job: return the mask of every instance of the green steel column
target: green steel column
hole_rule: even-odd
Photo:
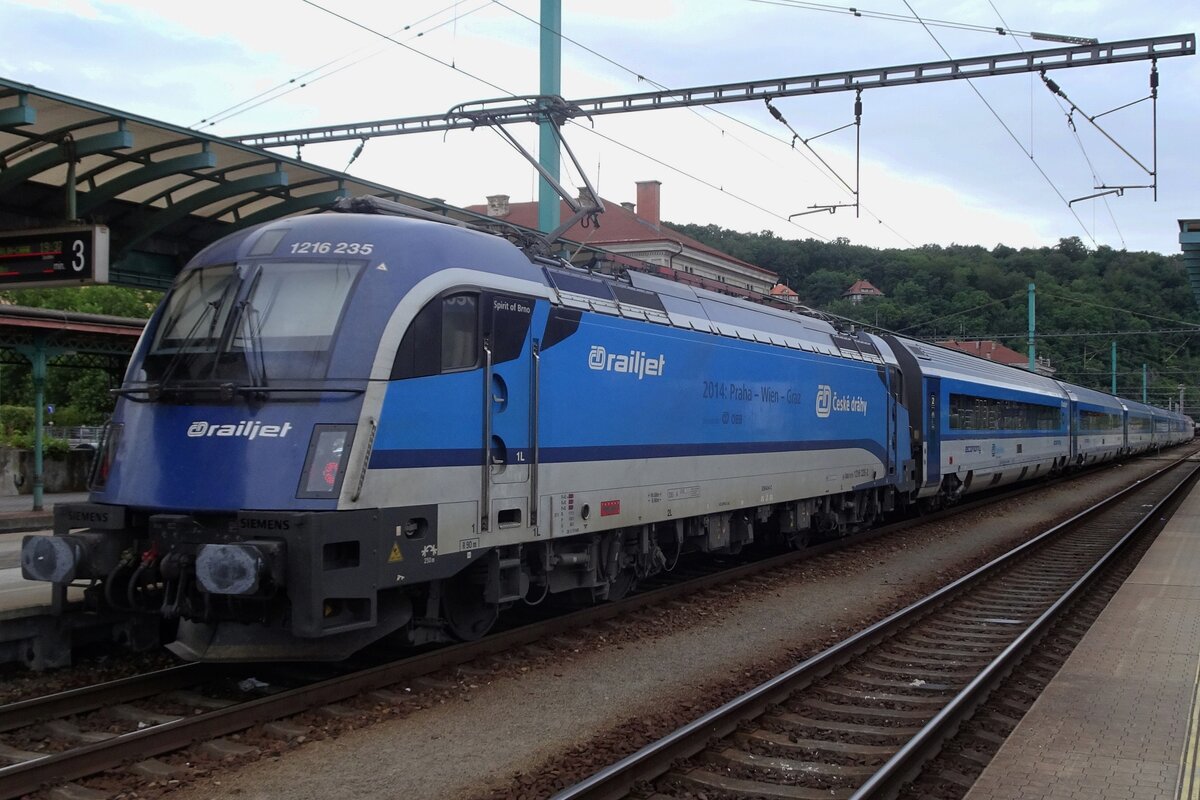
[[[1036,372],[1035,335],[1035,284],[1031,281],[1028,285],[1028,369],[1032,372]]]
[[[1111,394],[1116,395],[1117,391],[1117,344],[1114,339],[1111,343]]]
[[[33,496],[33,511],[43,511],[43,488],[44,484],[43,465],[43,436],[45,392],[47,357],[44,337],[37,336],[31,353],[32,377],[34,392],[34,471],[32,492]]]
[[[1147,403],[1147,364],[1143,362],[1142,371],[1142,400],[1143,404]]]
[[[561,0],[541,0],[540,67],[540,95],[561,95]],[[557,181],[559,177],[559,148],[554,129],[555,123],[547,117],[539,121],[539,164]],[[541,232],[549,232],[558,227],[560,219],[559,197],[549,182],[539,175],[539,206],[538,225]]]

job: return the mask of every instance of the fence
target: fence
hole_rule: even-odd
[[[43,434],[45,439],[65,440],[71,449],[85,449],[98,450],[101,442],[104,428],[100,426],[56,426],[51,425],[43,427]]]

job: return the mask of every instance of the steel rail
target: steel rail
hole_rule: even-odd
[[[940,752],[942,745],[989,695],[992,691],[1033,648],[1063,612],[1089,588],[1098,574],[1116,560],[1149,522],[1167,505],[1175,501],[1185,486],[1190,488],[1200,476],[1200,462],[1170,492],[1157,503],[1063,594],[937,714],[852,795],[851,800],[863,800],[895,797],[906,782],[914,778],[925,764]]]
[[[168,692],[201,682],[220,673],[223,665],[190,663],[106,682],[15,702],[0,706],[0,732],[5,732],[64,716],[89,712],[111,704],[127,702],[162,692]]]
[[[554,795],[552,800],[615,800],[626,796],[635,784],[660,777],[677,761],[694,755],[707,747],[712,740],[729,736],[743,721],[761,716],[768,707],[782,703],[793,693],[800,690],[932,612],[965,589],[997,573],[1074,526],[1105,511],[1129,495],[1160,479],[1191,459],[1193,452],[1082,511],[932,593],[808,659],[582,781]],[[1152,517],[1162,507],[1160,502],[1137,525]],[[944,723],[951,729],[960,720]],[[1195,469],[1185,481],[1195,477]],[[905,765],[905,775],[912,767]]]

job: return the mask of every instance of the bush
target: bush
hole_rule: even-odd
[[[43,419],[47,424],[51,422],[57,427],[73,427],[99,424],[94,421],[96,415],[85,410],[72,406],[57,406],[54,415],[46,414]]]
[[[34,444],[32,433],[11,433],[0,438],[0,444],[17,449],[33,450]],[[70,451],[69,443],[65,440],[51,439],[43,439],[43,454],[64,454]]]
[[[31,434],[34,424],[34,409],[26,406],[0,405],[0,435],[7,436],[18,433]]]

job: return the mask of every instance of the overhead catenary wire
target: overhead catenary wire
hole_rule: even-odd
[[[703,109],[711,114],[719,116],[788,147],[789,151],[801,157],[820,174],[836,186],[840,183],[844,183],[839,176],[825,169],[802,151],[796,150],[788,140],[755,125],[716,108]],[[553,31],[559,38],[591,54],[609,64],[633,76],[640,82],[645,82],[662,91],[671,91],[670,87],[647,76],[643,73],[616,60],[558,31]],[[861,205],[862,211],[911,248],[918,246],[864,205]],[[490,0],[495,4],[522,18],[543,30],[550,30],[539,21],[513,8],[500,0]],[[716,126],[724,136],[729,132],[718,126],[702,114],[700,108],[690,110],[707,123]],[[736,141],[747,146],[754,152],[769,158],[736,136],[730,136]]]
[[[1105,338],[1131,336],[1175,334],[1185,334],[1194,335],[1200,331],[1199,327],[1184,327],[1180,328],[1166,328],[1138,330],[1077,331],[1049,332],[1037,331],[1035,336],[1037,340],[1052,338],[1080,338],[1101,337]],[[1023,339],[1028,338],[1028,331],[1024,332],[994,333],[982,333],[956,337],[961,341],[978,341]]]
[[[1062,100],[1055,94],[1052,98],[1067,119],[1073,137],[1086,163],[1093,178],[1093,184],[1097,185],[1101,182],[1098,176],[1097,171],[1069,114],[1063,104]],[[1107,195],[1103,195],[1098,199],[1102,201],[1124,249],[1127,245],[1125,239],[1109,202]],[[1033,146],[1032,140],[1034,124],[1033,99],[1036,77],[1032,72],[1029,77],[1030,83],[1030,143],[1029,152],[1032,158]],[[1005,28],[1009,27],[1006,20],[992,0],[988,0],[989,5]],[[1025,53],[1025,48],[1018,38],[1014,38],[1014,42],[1021,51]],[[1093,237],[1096,224],[1093,219]]]
[[[734,199],[808,233],[814,237],[826,242],[830,241],[828,237],[799,224],[748,199],[727,190],[722,186],[710,182],[648,154],[598,131],[580,124],[573,120],[568,120],[571,124],[611,143],[635,153],[655,163],[679,174],[685,176]]]
[[[856,7],[839,6],[802,0],[749,0],[754,3],[813,11],[832,13],[870,19],[909,24],[916,24],[920,21],[912,17],[890,12],[874,11]],[[924,24],[934,27],[1004,36],[1035,38],[1045,35],[1029,31],[1015,30],[1008,27],[1006,23],[1001,27],[978,24],[926,18]]]
[[[1093,245],[1097,246],[1096,240],[1057,186],[1033,156],[1032,152],[1028,150],[974,83],[969,77],[966,82],[991,113],[1013,141],[1029,159],[1039,173],[1067,208]],[[953,58],[930,28],[912,6],[909,0],[903,0],[913,17],[921,22],[922,26],[938,47],[949,60]]]
[[[612,143],[701,184],[707,187],[715,189],[737,201],[783,221],[824,241],[828,241],[828,238],[788,219],[783,215],[770,211],[764,207],[697,176],[687,171],[637,149],[614,138],[580,125],[570,121],[582,130],[586,130]],[[300,0],[302,2],[374,35],[387,40],[422,57],[484,84],[509,97],[518,97],[516,93],[463,69],[402,42],[391,36],[326,7],[312,0]]]
[[[455,63],[443,60],[399,40],[393,36],[382,32],[311,0],[300,0],[304,3],[339,19],[353,26],[391,42],[423,58],[484,84],[509,97],[516,97],[516,94],[478,75],[458,67]]]
[[[1182,326],[1186,325],[1193,327],[1190,329],[1200,330],[1200,324],[1163,316],[1140,312],[1125,308],[1117,307],[1086,300],[1070,293],[1048,289],[1041,289],[1038,293],[1055,297],[1073,302],[1106,310],[1114,311],[1148,319],[1171,323]]]
[[[322,71],[361,52],[363,48],[356,49],[303,72],[241,101],[211,114],[192,124],[191,128],[212,127],[222,123],[326,79],[377,56],[386,51],[386,46],[372,50],[359,58],[326,72]],[[466,0],[456,0],[452,4],[413,22],[407,24],[387,35],[393,37],[457,8]],[[455,18],[442,21],[414,34],[411,38],[420,38],[441,28],[456,22],[458,18],[468,16],[488,7],[490,0],[484,0],[480,5]]]
[[[1006,304],[1019,297],[1024,296],[1024,292],[1020,290],[1007,297],[994,300],[969,308],[943,315],[899,329],[898,333],[902,333],[927,326],[937,322],[959,316],[996,305]]]

